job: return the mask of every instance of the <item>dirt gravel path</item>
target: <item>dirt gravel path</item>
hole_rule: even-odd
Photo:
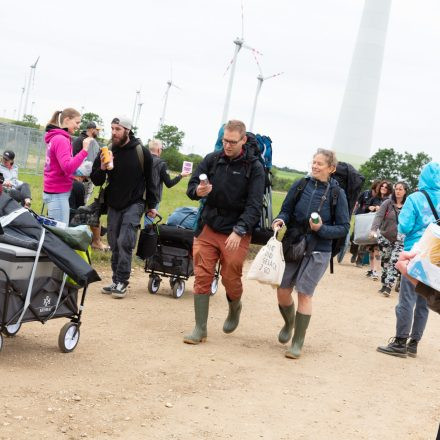
[[[363,271],[347,264],[337,265],[335,275],[326,274],[315,296],[314,310],[302,358],[294,361],[283,358],[284,347],[276,341],[281,322],[274,290],[246,280],[241,324],[235,333],[226,336],[221,330],[227,307],[223,288],[212,298],[208,326],[208,342],[199,346],[182,344],[183,333],[193,328],[192,280],[188,283],[185,295],[178,300],[172,298],[168,284],[165,280],[156,296],[146,293],[147,277],[140,268],[135,268],[128,296],[123,300],[116,300],[100,293],[101,283],[92,286],[88,295],[79,345],[72,354],[61,354],[57,347],[58,332],[65,320],[53,320],[44,326],[34,323],[26,324],[15,338],[6,339],[0,358],[0,439],[311,439],[434,439],[440,419],[440,316],[431,313],[418,358],[399,359],[378,353],[374,349],[394,334],[396,293],[387,299],[377,293],[378,283],[364,278]],[[100,270],[101,275],[108,282],[109,270]]]

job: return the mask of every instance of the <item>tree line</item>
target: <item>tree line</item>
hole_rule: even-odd
[[[370,159],[360,166],[359,171],[365,178],[365,189],[376,179],[387,180],[394,182],[402,180],[408,183],[409,187],[413,190],[417,189],[419,175],[423,166],[433,159],[423,151],[413,155],[407,152],[400,153],[391,148],[384,148],[378,150]],[[158,132],[153,136],[163,142],[164,149],[161,156],[167,163],[170,170],[180,173],[184,161],[193,162],[194,170],[204,158],[199,154],[184,154],[179,151],[182,146],[185,133],[172,125],[162,125]],[[272,186],[274,190],[283,191],[288,191],[293,182],[298,178],[304,176],[306,172],[286,167],[272,167]],[[99,115],[92,112],[88,112],[83,115],[78,133],[86,129],[87,123],[93,121],[100,125],[104,125],[102,119]],[[24,115],[23,120],[12,122],[15,124],[40,129],[37,118],[31,115]],[[292,178],[281,177],[278,173],[280,171],[292,173]],[[102,143],[106,143],[106,139],[99,139]],[[136,133],[137,127],[132,130]]]

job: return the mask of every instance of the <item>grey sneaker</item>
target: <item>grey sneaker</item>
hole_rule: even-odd
[[[112,291],[111,293],[113,298],[117,298],[120,299],[125,297],[126,296],[128,283],[120,282],[119,282]]]
[[[105,294],[111,294],[115,288],[116,288],[117,284],[113,282],[108,286],[103,287],[101,291]]]

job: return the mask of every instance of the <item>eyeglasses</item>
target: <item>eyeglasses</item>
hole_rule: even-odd
[[[222,141],[223,145],[229,144],[232,145],[237,145],[243,138],[242,136],[240,139],[235,141],[236,140],[228,140],[223,138]]]

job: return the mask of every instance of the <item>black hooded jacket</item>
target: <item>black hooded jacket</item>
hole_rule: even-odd
[[[141,142],[131,134],[128,144],[121,147],[112,146],[112,151],[114,159],[114,168],[111,170],[101,170],[100,154],[98,154],[94,161],[92,169],[91,178],[92,182],[97,186],[102,186],[105,182],[107,175],[109,183],[105,191],[105,199],[107,204],[114,209],[121,210],[135,203],[143,201],[144,192],[146,191],[146,199],[147,207],[151,209],[155,207],[158,202],[157,198],[151,190],[152,186],[151,178],[152,174],[152,157],[150,152],[144,147],[142,147],[144,158],[143,173],[136,146]]]
[[[213,187],[212,191],[207,197],[201,217],[203,223],[208,225],[217,232],[228,234],[232,232],[234,226],[237,226],[250,234],[260,218],[262,210],[265,179],[264,168],[252,149],[245,145],[242,154],[235,159],[231,160],[221,152],[214,152],[207,155],[194,172],[188,184],[187,194],[190,199],[195,200],[201,199],[196,193],[196,189],[200,182],[199,175],[205,173]]]

